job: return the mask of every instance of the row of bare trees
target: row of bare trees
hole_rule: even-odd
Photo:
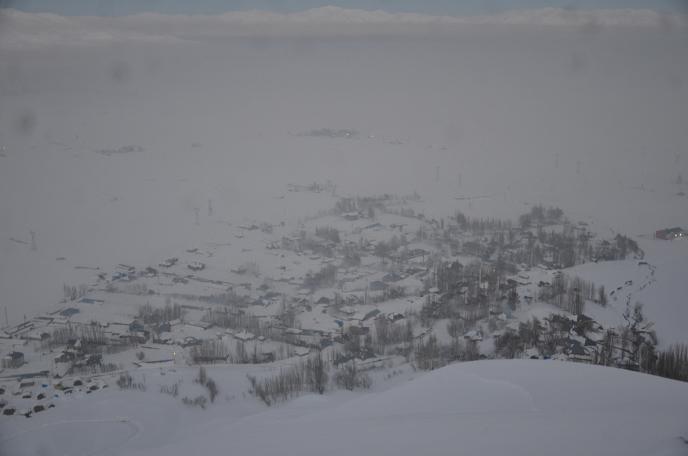
[[[329,367],[319,351],[315,356],[288,368],[280,369],[279,373],[273,376],[260,379],[252,375],[247,376],[251,386],[249,392],[262,400],[266,405],[270,405],[287,400],[303,392],[309,391],[323,394],[327,388]]]

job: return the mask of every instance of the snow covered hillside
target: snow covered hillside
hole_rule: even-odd
[[[280,407],[267,409],[252,397],[246,398],[246,368],[211,368],[208,373],[217,380],[224,397],[206,410],[187,408],[167,395],[155,391],[141,392],[110,390],[69,402],[28,421],[21,416],[3,423],[0,439],[4,454],[23,455],[91,454],[120,455],[256,454],[344,455],[366,454],[407,456],[463,454],[564,455],[684,455],[688,449],[684,440],[688,435],[688,384],[623,370],[553,361],[514,360],[461,363],[425,374],[409,372],[380,384],[374,393],[332,393],[321,396],[306,395]],[[160,382],[171,384],[183,378],[184,388],[193,388],[185,371],[153,370],[146,374],[149,387]]]

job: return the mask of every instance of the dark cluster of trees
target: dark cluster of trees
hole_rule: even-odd
[[[473,234],[482,235],[488,232],[492,232],[497,231],[502,232],[510,230],[512,227],[512,222],[509,220],[505,220],[490,218],[471,218],[458,211],[454,215],[453,220],[462,231],[467,231]]]
[[[342,350],[333,352],[331,362],[336,366],[347,362],[353,359],[366,359],[373,358],[377,353],[375,348],[373,345],[373,339],[371,333],[364,336],[355,333],[351,327],[339,340],[342,344]]]
[[[362,197],[352,197],[342,198],[335,203],[333,212],[336,214],[340,214],[354,212],[361,212],[371,218],[373,217],[376,210],[384,211],[386,208],[386,204],[392,200],[394,196],[385,194],[380,196]]]
[[[229,354],[227,361],[231,363],[242,364],[259,364],[273,361],[276,359],[283,359],[290,356],[293,356],[294,352],[291,348],[285,353],[284,346],[280,346],[280,350],[277,351],[278,356],[276,357],[274,352],[269,352],[269,354],[265,354],[262,350],[258,352],[258,345],[254,343],[252,351],[247,350],[245,343],[241,341],[236,341],[234,352]]]
[[[682,344],[672,345],[666,350],[658,352],[654,373],[660,376],[688,382],[688,345]]]
[[[385,241],[380,241],[376,243],[373,251],[374,255],[382,259],[388,259],[393,257],[400,248],[406,246],[408,242],[405,236],[401,236],[393,235],[389,240]],[[401,256],[403,257],[403,253]]]
[[[254,376],[247,375],[250,385],[249,392],[259,398],[268,406],[280,402],[285,401],[303,392],[311,391],[322,395],[327,387],[329,379],[329,367],[319,352],[307,360],[290,367],[282,369],[276,375],[260,379]]]
[[[555,341],[554,346],[561,338],[554,335],[554,331],[546,334],[545,328],[538,318],[533,317],[530,321],[521,322],[517,331],[509,329],[505,331],[495,339],[495,352],[500,357],[509,359],[519,356],[529,348],[538,347],[541,352],[554,351],[545,349],[545,343],[541,343],[541,336],[550,343]]]
[[[181,305],[177,303],[172,304],[172,303],[167,302],[163,308],[155,308],[149,302],[139,307],[137,318],[141,320],[145,324],[154,325],[179,319],[183,316],[183,311]]]
[[[82,284],[78,286],[71,286],[63,283],[63,294],[65,299],[70,301],[74,301],[86,295],[88,291],[88,286]]]
[[[540,287],[538,299],[553,305],[574,315],[581,315],[584,311],[586,301],[593,301],[605,306],[607,303],[607,297],[604,287],[596,288],[595,284],[577,277],[572,278],[564,274],[560,274],[553,279],[551,284]]]
[[[643,311],[643,306],[640,302],[632,306],[627,302],[626,309],[623,314],[625,324],[616,329],[608,329],[602,341],[600,349],[596,354],[595,362],[604,365],[610,365],[650,373],[655,373],[657,360],[656,348],[657,338],[652,322],[647,321]]]
[[[361,256],[360,249],[354,244],[347,244],[342,247],[342,257],[343,255],[342,264],[343,267],[355,267],[360,266],[361,262]]]
[[[49,347],[54,347],[66,345],[77,340],[81,340],[82,348],[85,351],[89,351],[90,348],[96,346],[103,346],[107,344],[107,340],[103,329],[97,322],[90,324],[74,324],[70,323],[64,326],[54,329],[48,341]]]
[[[223,293],[199,296],[191,295],[180,295],[180,297],[190,299],[196,299],[202,302],[210,304],[217,304],[229,307],[234,307],[238,308],[250,306],[253,302],[250,296],[238,294],[237,292],[231,289]]]
[[[367,373],[358,369],[356,360],[354,359],[336,369],[333,375],[333,380],[336,386],[351,391],[357,389],[369,389],[372,385],[372,379]]]
[[[307,236],[304,231],[298,241],[297,251],[307,250],[312,252],[314,254],[320,255],[327,258],[332,258],[335,254],[335,249],[330,245],[326,242],[324,242],[320,239],[311,236]]]
[[[127,372],[120,374],[116,382],[117,386],[121,389],[130,389],[142,391],[146,391],[146,386],[144,382],[136,382],[132,376]]]
[[[188,397],[186,397],[182,398],[182,403],[188,406],[193,407],[199,407],[203,409],[205,409],[205,408],[207,404],[207,399],[204,395],[200,395],[192,399]]]
[[[316,236],[337,244],[339,244],[341,241],[339,230],[335,228],[326,226],[324,227],[316,227],[315,232]]]
[[[199,369],[199,372],[195,382],[205,387],[208,391],[209,397],[212,404],[219,393],[219,389],[215,381],[207,375],[206,367],[201,366]]]
[[[325,266],[317,272],[309,272],[304,279],[304,286],[311,289],[315,289],[329,287],[333,286],[336,283],[337,267],[331,264]]]
[[[519,217],[519,225],[523,228],[529,228],[533,226],[549,225],[563,222],[564,213],[559,207],[552,207],[546,208],[541,205],[534,205],[529,213],[524,214]]]
[[[372,385],[372,379],[365,371],[360,369],[357,361],[353,359],[334,366],[323,358],[321,352],[319,351],[308,359],[297,364],[280,370],[276,375],[260,378],[251,375],[247,375],[250,385],[249,392],[259,398],[268,406],[285,401],[304,392],[313,392],[322,394],[332,386],[338,388],[350,390],[361,389],[369,389]]]
[[[433,370],[444,366],[452,362],[461,361],[469,361],[479,359],[479,350],[475,341],[468,340],[462,341],[459,336],[452,336],[452,342],[449,344],[441,344],[433,333],[427,337],[421,338],[417,343],[414,349],[413,358],[416,367],[423,370]]]
[[[628,304],[623,316],[625,323],[617,328],[608,328],[599,342],[592,344],[588,350],[592,353],[588,361],[594,364],[617,367],[661,376],[677,380],[688,381],[688,346],[681,344],[672,346],[662,351],[656,351],[657,337],[653,329],[653,323],[648,321],[643,312],[642,303]],[[559,352],[568,353],[574,343],[571,338],[572,333],[585,337],[602,329],[591,320],[585,317],[574,320],[562,315],[552,314],[542,322],[536,318],[520,323],[517,331],[508,329],[495,338],[495,349],[497,357],[506,358],[520,357],[528,348],[536,348],[541,356],[550,356]],[[424,349],[433,355],[437,353],[431,344]],[[433,357],[428,355],[429,362],[435,362]]]
[[[218,309],[208,309],[202,318],[202,321],[224,328],[246,330],[258,336],[262,335],[267,337],[267,332],[261,323],[259,318],[252,314],[241,311],[235,311],[225,307]]]
[[[389,300],[402,298],[407,295],[406,288],[402,286],[396,285],[388,285],[382,292],[374,294],[370,297],[370,302],[375,303],[385,302]]]
[[[226,361],[229,355],[229,352],[226,346],[222,341],[214,339],[204,339],[201,344],[192,346],[189,351],[190,356],[194,363],[198,364],[203,363],[212,363],[220,361]]]
[[[386,318],[379,318],[375,320],[374,330],[375,338],[374,340],[375,350],[378,354],[387,354],[390,347],[394,347],[397,352],[400,347],[403,350],[412,346],[413,338],[413,331],[412,322],[407,318],[401,321],[393,322]]]

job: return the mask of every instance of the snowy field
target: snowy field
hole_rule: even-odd
[[[558,361],[485,361],[457,364],[426,374],[406,372],[388,381],[380,381],[373,392],[302,396],[280,407],[270,409],[245,395],[248,385],[244,375],[250,368],[211,368],[208,373],[223,385],[222,398],[209,410],[189,409],[165,394],[110,390],[67,403],[32,420],[9,421],[2,428],[0,439],[6,455],[91,454],[126,455],[184,455],[193,453],[284,454],[362,454],[429,455],[461,454],[576,455],[583,453],[611,455],[685,455],[688,414],[688,386],[684,383],[616,369],[559,362]],[[191,388],[191,371],[167,371],[164,377],[154,370],[146,373],[148,386],[180,380],[186,391]]]

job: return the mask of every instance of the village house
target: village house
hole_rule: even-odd
[[[196,261],[193,261],[186,266],[193,271],[200,271],[204,269],[206,267],[204,263]]]
[[[255,335],[252,333],[245,330],[242,330],[242,331],[233,335],[234,338],[242,342],[246,342],[254,339]]]
[[[17,368],[23,365],[25,361],[24,354],[18,351],[12,351],[5,356],[2,360],[2,368]]]
[[[669,228],[656,231],[655,236],[656,239],[667,240],[672,240],[672,239],[688,237],[688,233],[678,226],[673,228]]]

